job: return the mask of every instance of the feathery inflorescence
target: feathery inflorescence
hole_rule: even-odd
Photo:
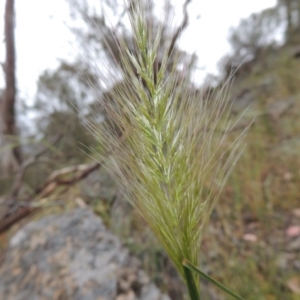
[[[229,143],[227,134],[233,125],[230,118],[228,95],[230,88],[230,81],[206,100],[201,93],[191,89],[189,80],[176,75],[178,66],[179,57],[171,62],[168,48],[158,66],[157,61],[161,36],[160,32],[155,34],[146,21],[145,12],[138,4],[130,9],[130,20],[136,45],[132,51],[121,39],[116,38],[120,53],[123,70],[122,84],[115,85],[109,101],[102,98],[101,102],[111,122],[95,125],[89,124],[90,129],[104,147],[96,152],[105,162],[108,169],[114,173],[122,189],[147,222],[176,266],[185,281],[187,281],[182,262],[185,258],[197,267],[199,257],[201,240],[212,210],[218,199],[223,186],[240,152],[239,146],[244,134]]]

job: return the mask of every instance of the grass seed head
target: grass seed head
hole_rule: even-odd
[[[163,246],[185,280],[185,276],[182,262],[185,258],[197,267],[199,257],[201,240],[212,210],[218,199],[222,188],[239,154],[239,148],[243,135],[228,143],[227,134],[233,125],[230,119],[228,104],[228,94],[231,87],[228,81],[219,91],[214,93],[206,100],[200,92],[190,88],[190,81],[178,72],[179,56],[171,59],[169,49],[164,49],[164,56],[160,57],[161,30],[156,31],[150,27],[143,9],[138,3],[131,7],[129,16],[135,43],[133,51],[121,38],[115,37],[120,53],[122,69],[122,82],[113,86],[109,100],[101,98],[102,104],[112,123],[94,126],[90,124],[90,129],[105,147],[98,153],[105,161],[107,166],[114,174],[128,198],[145,219]]]

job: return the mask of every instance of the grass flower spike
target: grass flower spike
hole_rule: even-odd
[[[230,84],[225,85],[221,90],[206,99],[200,93],[190,88],[190,80],[178,75],[179,57],[170,56],[169,49],[165,49],[164,58],[160,57],[161,32],[155,33],[146,20],[145,11],[137,4],[130,9],[130,20],[135,41],[134,50],[130,49],[121,39],[116,39],[121,55],[122,73],[122,84],[114,84],[109,100],[101,98],[102,103],[111,122],[100,125],[89,125],[90,129],[105,148],[97,152],[105,161],[107,166],[115,175],[122,189],[149,225],[173,262],[187,285],[192,299],[199,299],[198,276],[183,266],[182,261],[187,260],[198,267],[201,241],[212,210],[217,201],[224,183],[238,156],[241,135],[234,141],[228,141],[227,134],[233,124],[229,122],[228,95]]]

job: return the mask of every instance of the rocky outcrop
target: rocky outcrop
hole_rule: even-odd
[[[139,261],[129,256],[128,252],[122,245],[119,239],[107,230],[100,219],[90,209],[78,209],[70,213],[46,217],[38,221],[29,223],[20,230],[11,238],[9,247],[4,262],[0,268],[0,300],[47,300],[109,300],[113,299],[120,300],[169,300],[168,296],[162,294],[158,288],[152,283],[141,268]]]

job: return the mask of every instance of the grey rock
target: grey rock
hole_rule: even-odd
[[[76,210],[70,213],[46,217],[38,221],[27,224],[12,237],[4,262],[0,268],[0,300],[47,300],[108,300],[112,299],[157,300],[170,300],[167,296],[162,294],[141,269],[139,261],[129,256],[128,252],[122,245],[119,239],[107,230],[100,219],[90,210],[86,208]]]
[[[287,111],[295,102],[295,98],[293,97],[292,97],[285,99],[276,101],[271,104],[267,106],[267,113],[275,120],[279,119],[281,115]]]
[[[101,199],[107,201],[111,201],[115,195],[118,190],[116,182],[105,168],[101,168],[97,172],[93,172],[80,183],[80,188],[82,196],[90,201]]]
[[[275,83],[276,85],[276,81],[274,77],[275,76],[269,75],[265,76],[261,81],[260,84],[260,88],[264,89],[267,88],[272,87],[273,89],[274,85]]]

